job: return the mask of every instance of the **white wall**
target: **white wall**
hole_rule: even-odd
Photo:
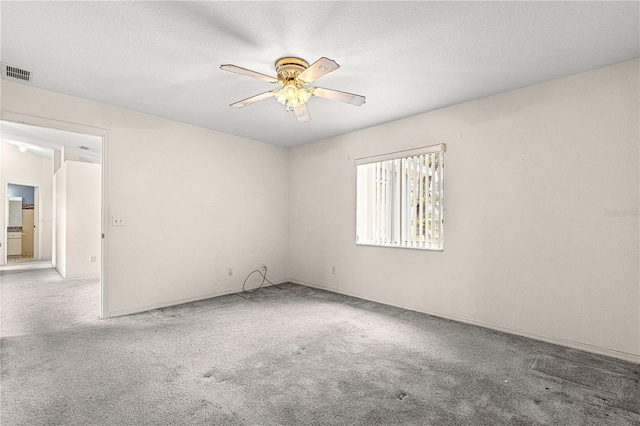
[[[72,161],[66,161],[64,165],[67,169],[66,198],[67,209],[66,207],[67,224],[66,228],[67,248],[66,263],[67,277],[74,277],[99,275],[101,268],[100,258],[101,248],[101,165],[89,163]],[[95,261],[90,260],[95,256]]]
[[[66,269],[67,262],[66,258],[67,254],[67,215],[66,211],[67,203],[66,199],[67,189],[67,169],[63,163],[54,175],[55,187],[54,199],[55,209],[55,225],[54,229],[55,241],[55,266],[58,271],[64,278],[67,274]]]
[[[292,149],[290,153],[290,277],[293,281],[588,350],[640,362],[639,218],[639,113],[638,60],[625,63],[428,113]],[[355,158],[439,143],[447,143],[445,180],[446,184],[445,252],[355,246]],[[608,211],[631,212],[629,217],[610,217]],[[331,266],[336,266],[337,274],[331,275]]]
[[[40,208],[39,223],[41,232],[39,245],[41,252],[41,260],[52,260],[53,254],[53,229],[54,225],[53,206],[53,160],[48,158],[42,158],[41,174],[42,178],[40,188],[40,195],[42,202]]]
[[[125,219],[126,226],[105,228],[107,243],[107,262],[108,316],[119,315],[240,290],[247,274],[264,262],[268,263],[270,279],[276,283],[286,280],[288,269],[288,149],[278,147],[176,122],[9,82],[1,81],[2,110],[101,128],[109,130],[108,155],[104,162],[108,175],[108,216],[119,216]],[[177,206],[177,201],[190,200],[190,216]],[[234,276],[227,276],[227,268],[233,268]]]
[[[0,187],[0,200],[6,200],[6,183],[16,183],[40,187],[38,235],[42,260],[51,260],[52,256],[52,183],[53,179],[52,170],[52,160],[28,152],[23,153],[19,151],[17,147],[7,143],[0,143],[0,150]],[[0,228],[0,241],[5,241],[4,214],[4,206],[0,215],[3,224]],[[0,251],[0,259],[4,259],[4,253]]]
[[[86,163],[74,161],[66,161],[58,170],[55,175],[56,183],[56,250],[57,256],[56,267],[63,277],[68,278],[100,275],[101,267],[100,259],[101,241],[101,166],[97,164]]]

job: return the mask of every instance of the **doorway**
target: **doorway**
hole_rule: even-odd
[[[40,228],[39,224],[39,187],[30,185],[13,182],[9,182],[6,190],[9,214],[8,218],[7,237],[7,264],[27,262],[41,259],[41,254],[39,245],[40,237],[39,232]]]
[[[8,250],[9,224],[9,206],[0,209],[0,269],[32,268],[46,262],[57,269],[64,278],[100,275],[100,318],[107,318],[107,301],[106,275],[107,265],[106,246],[104,236],[106,212],[107,177],[105,161],[109,136],[109,130],[33,116],[3,111],[0,120],[2,150],[0,172],[0,197],[7,200],[14,184],[29,187],[33,189],[33,203],[25,202],[21,233],[26,243],[21,247],[20,257],[9,256]],[[96,185],[87,191],[91,194],[98,194],[94,199],[97,205],[89,234],[97,237],[89,252],[85,252],[75,244],[66,245],[72,233],[87,235],[86,224],[88,220],[82,215],[65,214],[80,209],[84,213],[84,206],[68,206],[70,192],[59,198],[60,192],[75,190],[79,185],[66,185],[73,179],[86,189],[88,180],[82,175],[88,170],[92,170],[92,180]],[[86,193],[75,196],[77,200],[84,200]]]

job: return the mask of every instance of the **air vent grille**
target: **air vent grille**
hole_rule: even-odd
[[[31,82],[32,72],[27,70],[3,63],[2,66],[2,78],[6,77],[18,80],[22,82]]]
[[[85,150],[90,150],[90,148],[86,146],[79,146],[80,149]]]
[[[22,80],[29,81],[30,79],[30,71],[23,70],[19,68],[10,66],[7,66],[7,76]]]

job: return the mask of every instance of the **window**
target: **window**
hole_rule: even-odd
[[[443,144],[426,147],[356,160],[357,188],[356,217],[356,244],[434,250],[442,250],[444,234],[444,154],[447,147]]]

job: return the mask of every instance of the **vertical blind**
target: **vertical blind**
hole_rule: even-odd
[[[356,160],[357,178],[357,229],[356,244],[414,248],[421,249],[442,250],[444,237],[444,153],[446,148],[444,144],[396,153],[379,156]]]

